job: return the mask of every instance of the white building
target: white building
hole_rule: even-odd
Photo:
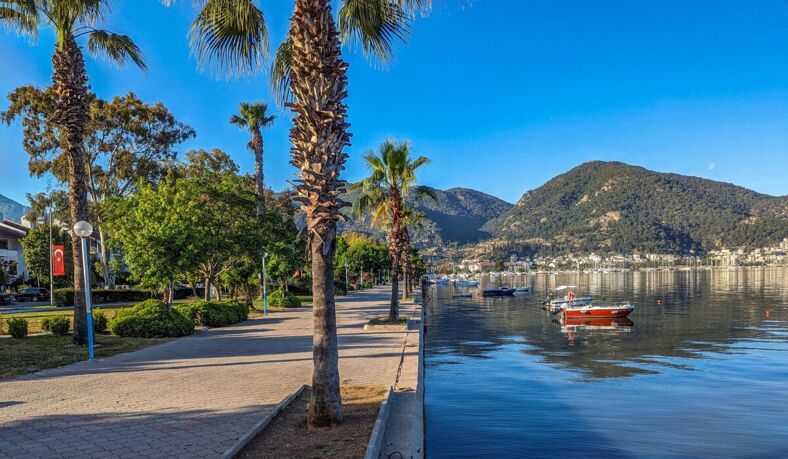
[[[19,241],[28,234],[29,228],[9,220],[5,220],[0,223],[0,257],[8,262],[8,273],[12,280],[20,277],[25,280],[28,276],[27,268],[23,256],[23,247]]]

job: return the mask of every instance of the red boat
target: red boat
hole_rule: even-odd
[[[623,304],[599,306],[590,305],[564,308],[563,310],[563,317],[566,319],[593,318],[618,318],[628,316],[635,308],[634,304],[628,303]]]

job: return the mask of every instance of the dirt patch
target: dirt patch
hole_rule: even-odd
[[[238,454],[237,458],[253,458],[278,459],[282,458],[303,459],[328,458],[363,458],[382,402],[387,389],[380,387],[342,386],[341,391],[342,397],[344,422],[336,426],[324,428],[307,428],[306,423],[307,406],[310,395],[309,387],[305,390],[256,437]]]

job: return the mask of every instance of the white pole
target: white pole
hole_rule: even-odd
[[[52,228],[52,211],[50,205],[49,212],[49,243],[50,249],[49,253],[50,257],[50,293],[50,306],[54,308],[54,293],[53,270],[53,251]]]

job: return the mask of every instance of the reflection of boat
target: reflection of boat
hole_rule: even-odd
[[[483,296],[487,297],[491,297],[512,296],[516,290],[507,287],[502,287],[495,289],[487,289],[483,290]]]
[[[438,285],[448,285],[450,281],[448,278],[444,277],[441,277],[437,279],[436,282]]]
[[[590,318],[620,318],[628,316],[636,307],[630,303],[620,303],[622,304],[594,306],[593,305],[579,306],[568,306],[564,308],[562,312],[565,319]]]
[[[613,330],[625,332],[631,331],[634,322],[626,317],[621,317],[617,318],[564,318],[561,322],[561,332],[585,330]]]

